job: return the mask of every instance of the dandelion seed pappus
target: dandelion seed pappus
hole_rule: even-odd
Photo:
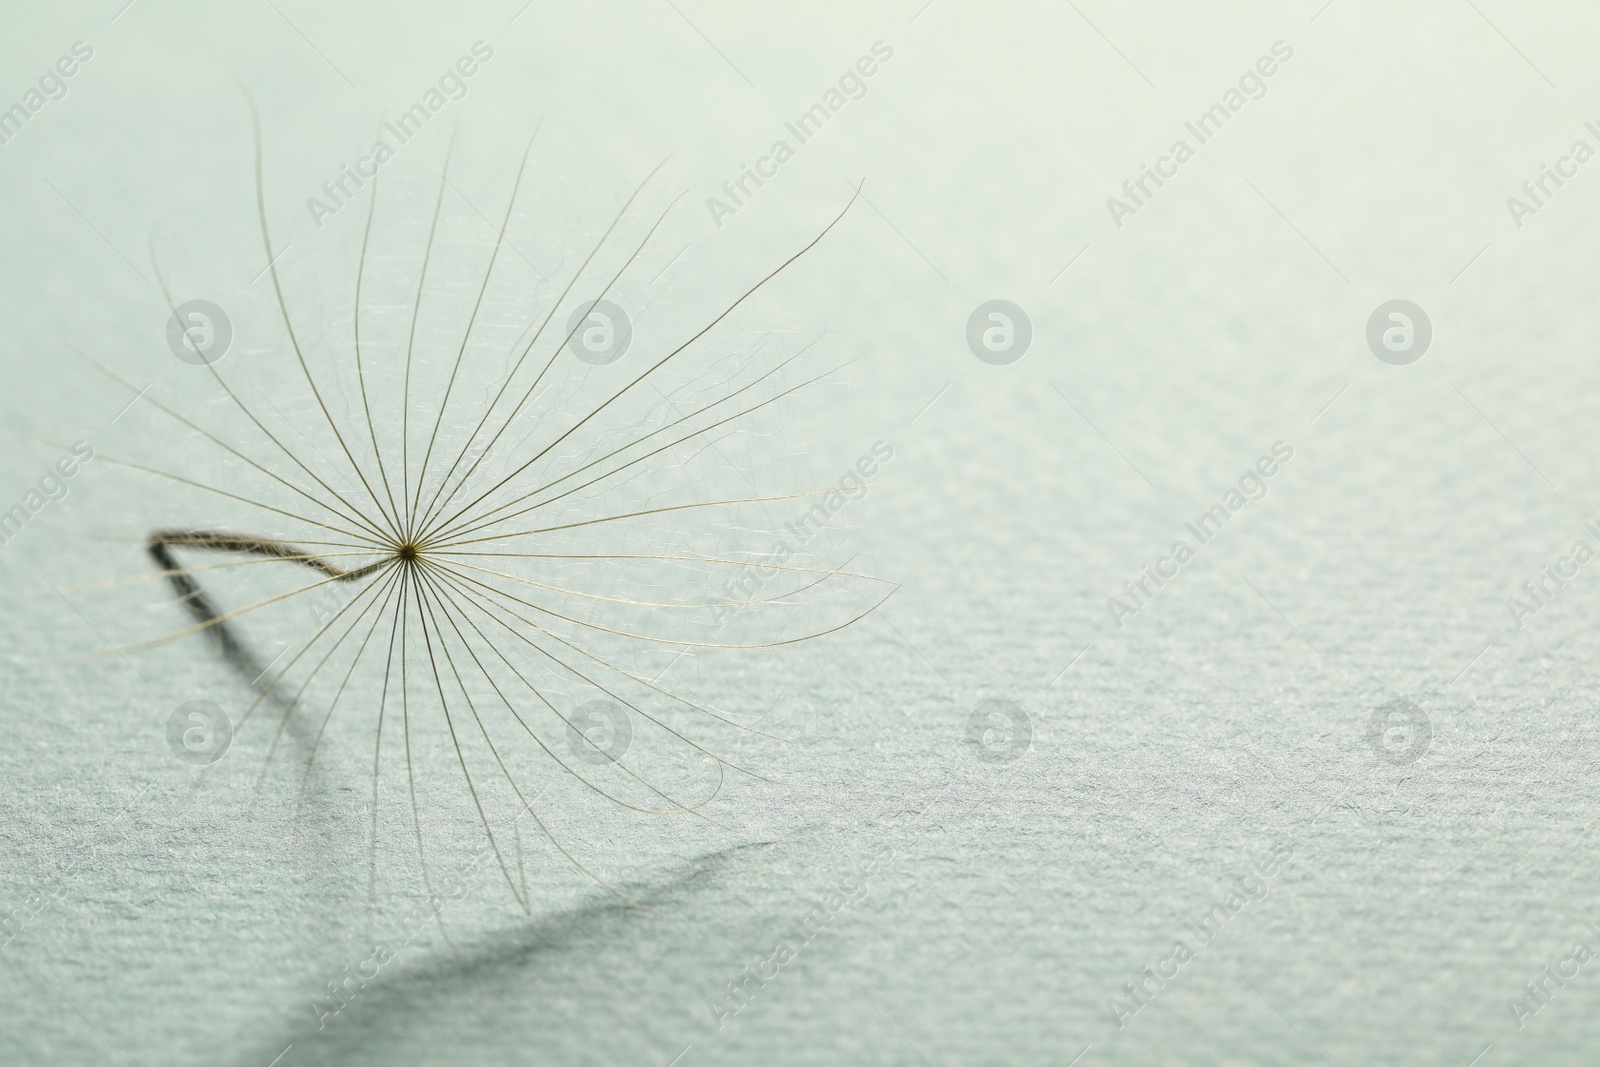
[[[783,745],[765,706],[739,707],[696,691],[683,660],[754,656],[840,631],[876,609],[895,587],[807,550],[779,560],[770,553],[779,516],[831,487],[767,490],[760,459],[784,433],[769,418],[837,374],[838,365],[817,367],[817,340],[774,328],[753,338],[732,328],[821,245],[849,205],[738,285],[709,297],[705,318],[642,324],[641,274],[654,267],[654,240],[680,198],[659,193],[664,163],[649,173],[595,233],[549,257],[520,198],[544,169],[536,130],[494,212],[475,212],[452,180],[453,136],[423,199],[387,198],[371,176],[348,279],[307,298],[299,260],[274,238],[267,198],[261,121],[252,105],[256,237],[263,264],[259,323],[233,323],[233,355],[182,361],[206,402],[180,405],[102,365],[143,418],[186,451],[161,467],[137,455],[96,457],[147,484],[164,520],[139,532],[152,569],[116,581],[167,589],[161,616],[186,623],[117,652],[222,657],[241,690],[229,754],[193,774],[235,775],[249,758],[254,793],[297,786],[304,803],[320,756],[335,747],[371,774],[341,791],[362,800],[369,902],[376,898],[379,867],[414,870],[431,897],[430,859],[445,846],[426,815],[445,804],[465,813],[518,907],[533,910],[522,847],[526,836],[615,896],[631,898],[595,870],[607,819],[673,816],[738,834],[716,802],[734,778],[780,789]],[[153,259],[160,288],[174,314],[186,297]],[[779,773],[766,774],[762,746],[777,753]],[[388,168],[382,186],[405,182],[403,169]],[[718,595],[728,587],[754,590],[745,600]],[[730,583],[728,577],[753,570],[761,581]]]

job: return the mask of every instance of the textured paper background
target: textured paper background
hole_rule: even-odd
[[[1518,629],[1506,604],[1597,520],[1593,360],[1600,162],[1587,164],[1519,229],[1504,203],[1600,118],[1593,13],[1578,4],[1418,3],[1078,5],[612,4],[337,5],[109,0],[0,15],[0,103],[8,104],[80,38],[95,56],[0,154],[5,505],[20,498],[55,455],[33,439],[109,441],[167,456],[182,447],[111,423],[126,397],[75,359],[82,350],[168,398],[204,399],[192,371],[168,354],[147,245],[154,233],[182,292],[246,306],[255,270],[246,88],[264,115],[273,226],[332,264],[351,246],[358,210],[313,231],[301,202],[479,38],[496,50],[460,105],[459,186],[498,203],[528,132],[544,116],[540,165],[571,189],[558,225],[594,228],[661,158],[687,196],[661,249],[690,248],[672,300],[685,322],[805,241],[865,177],[867,198],[763,306],[862,360],[787,432],[822,486],[882,438],[897,456],[839,526],[839,556],[904,585],[883,612],[840,634],[762,660],[759,689],[793,700],[810,744],[780,761],[796,789],[743,782],[716,809],[746,838],[675,820],[612,819],[594,853],[650,910],[622,908],[548,854],[531,853],[532,920],[488,877],[448,911],[449,945],[430,926],[324,1030],[310,1005],[326,984],[369,955],[361,759],[351,752],[324,765],[309,812],[278,790],[250,800],[256,765],[242,759],[199,773],[171,758],[163,724],[186,699],[239,705],[241,685],[198,641],[119,660],[96,631],[157,635],[179,622],[170,605],[106,618],[106,602],[52,588],[145,568],[134,538],[174,516],[160,486],[94,463],[1,551],[6,742],[0,746],[0,911],[27,919],[0,951],[0,1060],[33,1063],[489,1063],[1586,1064],[1600,1046],[1600,963],[1588,963],[1520,1029],[1507,1003],[1596,923],[1594,564]],[[715,227],[703,203],[880,39],[894,58],[738,215]],[[1280,439],[1295,455],[1252,503],[1123,629],[1105,603]],[[1115,227],[1105,203],[1280,39],[1294,57],[1136,216]],[[1119,1030],[1107,1004],[1277,849],[1293,851],[1268,886]],[[868,887],[720,1029],[709,1006],[866,856],[884,858]],[[1000,296],[1028,310],[1035,340],[1012,367],[978,362],[962,337],[973,307]],[[1367,315],[1397,296],[1426,308],[1435,339],[1420,363],[1388,367],[1366,350]],[[1017,701],[1031,718],[1032,748],[1012,762],[983,762],[967,737],[969,715],[987,699]],[[1410,699],[1430,718],[1431,746],[1407,766],[1381,761],[1364,736],[1375,708]],[[439,122],[389,166],[426,182],[444,153]],[[238,360],[286,359],[267,318]],[[398,871],[382,888],[391,913],[421,892]],[[433,830],[464,844],[475,831],[441,812]]]

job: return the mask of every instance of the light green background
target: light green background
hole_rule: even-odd
[[[1518,630],[1505,603],[1600,517],[1595,340],[1600,163],[1590,163],[1519,229],[1504,202],[1600,118],[1594,11],[1503,2],[1110,4],[578,3],[344,4],[99,0],[0,13],[0,105],[82,38],[95,56],[0,154],[0,393],[7,433],[0,502],[18,500],[55,455],[35,440],[90,440],[181,463],[191,444],[117,413],[127,398],[73,355],[85,352],[188,410],[216,414],[198,378],[169,354],[148,243],[180,292],[242,308],[236,364],[291,379],[254,275],[247,90],[267,129],[269,208],[309,321],[347,280],[358,210],[313,230],[301,202],[479,38],[496,50],[460,105],[457,183],[464,197],[500,204],[522,145],[541,115],[541,193],[518,220],[560,259],[665,157],[664,188],[689,190],[652,263],[687,246],[668,321],[688,324],[812,235],[864,177],[866,201],[738,327],[779,322],[858,362],[783,432],[821,486],[883,438],[897,455],[837,529],[838,556],[904,586],[881,613],[842,633],[762,659],[748,694],[789,700],[809,745],[773,762],[797,788],[742,782],[715,809],[745,837],[676,819],[557,817],[649,910],[623,908],[545,852],[531,851],[532,920],[489,878],[448,910],[449,944],[431,927],[322,1031],[309,1004],[369,952],[362,758],[354,749],[324,765],[310,809],[295,816],[292,784],[252,797],[249,759],[198,773],[171,758],[162,731],[172,708],[197,697],[237,708],[242,686],[198,641],[119,660],[98,633],[154,637],[178,621],[159,591],[111,600],[57,588],[145,569],[134,540],[156,523],[196,521],[162,485],[94,463],[1,553],[5,739],[0,754],[0,913],[53,897],[0,952],[0,1061],[22,1063],[610,1063],[1154,1064],[1589,1064],[1600,1050],[1600,964],[1590,963],[1519,1030],[1506,1003],[1597,922],[1594,576],[1587,570]],[[1280,439],[1295,456],[1173,583],[1119,630],[1104,603]],[[879,39],[894,56],[744,210],[715,227],[703,203]],[[1294,57],[1136,216],[1114,227],[1104,203],[1280,39]],[[1106,1004],[1278,847],[1293,850],[1268,887],[1119,1031]],[[804,950],[719,1030],[707,1003],[869,855],[892,857]],[[964,347],[967,315],[993,297],[1028,309],[1034,346],[1015,366],[987,366]],[[1411,367],[1380,364],[1363,340],[1372,308],[1403,296],[1431,315],[1433,348]],[[985,699],[1016,700],[1032,718],[1032,749],[1012,763],[981,762],[966,739],[968,715]],[[1383,763],[1364,739],[1374,709],[1403,697],[1430,716],[1432,745],[1414,765]],[[431,182],[447,135],[439,122],[391,164],[397,184]],[[388,916],[415,902],[421,885],[397,871],[381,887]],[[439,811],[430,829],[469,852],[471,818]]]

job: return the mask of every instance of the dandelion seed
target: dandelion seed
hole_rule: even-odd
[[[350,718],[372,730],[368,889],[375,898],[381,783],[400,749],[416,860],[431,894],[420,785],[440,768],[422,764],[422,731],[443,727],[450,762],[507,886],[524,911],[531,909],[517,821],[529,817],[556,853],[615,894],[577,855],[537,797],[562,778],[633,813],[687,816],[720,826],[704,809],[721,793],[728,770],[771,780],[713,749],[716,730],[773,736],[643,670],[654,649],[678,654],[773,648],[834,633],[871,612],[893,589],[880,579],[749,550],[701,551],[721,536],[755,531],[721,517],[823,493],[689,495],[697,486],[687,472],[714,461],[728,434],[829,375],[784,384],[805,349],[761,367],[767,345],[695,375],[679,369],[695,354],[716,348],[715,328],[820,242],[845,212],[694,330],[659,352],[629,355],[629,368],[597,402],[580,399],[591,367],[569,356],[583,319],[566,327],[572,309],[606,300],[638,264],[672,205],[609,267],[619,235],[659,170],[648,175],[509,351],[502,377],[496,369],[488,293],[507,268],[508,234],[534,145],[525,152],[463,326],[450,348],[437,349],[431,318],[454,293],[438,283],[442,207],[448,186],[448,154],[401,330],[404,342],[380,341],[368,290],[379,182],[373,178],[355,278],[350,344],[321,359],[285,296],[285,265],[267,224],[260,125],[256,118],[256,212],[283,344],[270,358],[285,363],[303,404],[296,409],[282,390],[257,403],[215,361],[204,364],[232,430],[211,431],[147,391],[138,397],[145,410],[202,441],[230,466],[226,484],[116,457],[105,460],[235,509],[235,526],[167,525],[147,535],[146,551],[191,621],[187,627],[133,646],[142,651],[203,634],[258,690],[235,730],[268,707],[278,712],[256,788],[291,730],[307,734],[302,796],[331,724]],[[281,658],[263,667],[242,626],[303,597],[329,606]],[[208,586],[220,576],[288,564],[303,578],[290,589],[231,607]],[[595,699],[611,702],[651,744],[621,748],[574,726],[578,708]],[[715,780],[658,781],[668,767],[714,770]],[[710,595],[721,586],[753,590],[733,598]],[[274,414],[282,401],[299,414]]]

